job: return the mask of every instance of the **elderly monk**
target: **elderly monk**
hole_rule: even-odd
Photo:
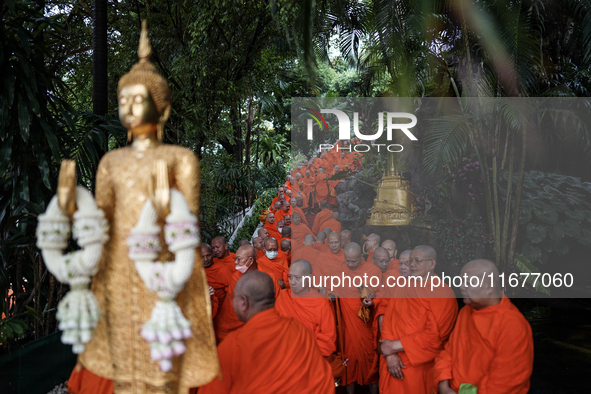
[[[365,247],[368,254],[366,261],[371,261],[374,252],[380,245],[380,236],[374,233],[373,233],[368,236],[366,241],[365,243]]]
[[[300,248],[304,243],[304,239],[306,235],[312,234],[311,230],[307,226],[301,222],[301,215],[295,212],[292,216],[293,220],[292,227],[292,240],[295,249]]]
[[[282,204],[282,209],[275,214],[276,218],[276,220],[284,220],[284,218],[286,215],[290,215],[292,214],[291,210],[291,206],[289,202],[285,201],[283,201]]]
[[[308,393],[331,394],[335,393],[334,382],[331,368],[321,355],[313,335],[305,325],[293,318],[281,316],[274,307],[275,301],[272,278],[261,272],[247,272],[237,283],[233,297],[233,303],[236,315],[244,325],[230,334],[218,347],[222,379],[217,378],[209,384],[199,389],[199,394],[220,394],[229,393],[244,394],[267,393]]]
[[[356,385],[369,385],[370,393],[377,394],[378,388],[376,341],[373,329],[373,318],[370,313],[367,314],[368,320],[362,320],[359,315],[362,310],[372,306],[372,300],[375,295],[375,289],[371,286],[377,287],[381,278],[381,271],[371,262],[363,261],[361,248],[357,243],[351,242],[344,248],[343,253],[344,258],[341,263],[340,271],[323,271],[329,275],[337,275],[345,278],[341,284],[332,291],[340,297],[345,342],[344,346],[345,357],[348,361],[342,383],[346,386],[348,393],[354,393]],[[362,279],[367,277],[365,283],[356,283],[354,276]],[[340,250],[340,238],[335,247]],[[351,283],[347,282],[347,277],[351,277]]]
[[[530,325],[521,313],[503,293],[499,279],[499,273],[494,263],[487,260],[474,260],[465,265],[461,272],[461,276],[487,278],[481,286],[471,287],[469,278],[460,288],[465,305],[460,312],[454,329],[443,351],[436,357],[434,369],[435,384],[441,394],[457,394],[463,384],[476,386],[477,393],[492,393],[525,394],[529,392],[531,374],[533,369],[534,353],[532,331]]]
[[[284,218],[285,226],[291,226],[292,222],[292,216],[290,215],[285,215]]]
[[[385,270],[382,270],[384,280],[387,280],[387,277],[391,276],[393,277],[397,277],[400,275],[399,270],[399,261],[396,257],[397,253],[396,244],[393,240],[384,240],[382,244],[381,248],[377,248],[376,251],[379,249],[383,249],[387,251],[389,260],[387,265],[385,266]],[[374,264],[376,263],[374,259]],[[374,255],[375,257],[375,250]]]
[[[442,349],[453,328],[458,312],[458,307],[453,290],[447,285],[431,288],[431,281],[435,277],[436,253],[432,247],[423,244],[413,249],[409,260],[411,277],[419,278],[426,284],[423,288],[420,281],[409,281],[411,284],[404,288],[404,297],[391,300],[385,313],[381,335],[381,352],[388,362],[380,364],[380,393],[413,394],[431,394],[432,383],[429,377],[432,372],[434,359]]]
[[[323,223],[331,218],[333,214],[333,212],[327,208],[327,202],[323,200],[320,204],[321,211],[316,215],[313,223],[312,230],[313,233],[316,234],[323,228],[324,228]]]
[[[288,281],[289,268],[287,260],[284,256],[279,256],[279,247],[278,240],[269,236],[263,242],[265,253],[265,255],[261,257],[257,257],[257,263],[261,269],[266,272],[271,272],[277,279],[280,287],[284,289]]]
[[[327,243],[328,250],[320,253],[318,257],[315,266],[313,263],[313,271],[315,276],[322,275],[322,276],[329,275],[340,275],[342,274],[345,255],[340,247],[340,234],[335,232],[328,234],[326,245]],[[318,233],[322,234],[323,232]]]
[[[274,278],[276,297],[281,290],[273,274],[258,266],[256,258],[256,254],[252,246],[247,245],[239,248],[236,252],[235,259],[236,262],[234,271],[231,277],[230,282],[226,290],[226,297],[228,301],[223,303],[220,307],[217,314],[214,319],[214,324],[216,340],[219,343],[232,331],[243,325],[236,315],[231,301],[234,295],[234,289],[239,278],[246,272],[259,270],[265,272]]]
[[[324,231],[320,231],[316,237],[316,241],[313,247],[322,253],[324,252],[328,252],[329,250],[326,233]]]
[[[301,180],[302,174],[299,172],[295,172],[291,179],[292,185],[293,198],[294,197],[296,197],[300,192],[301,194],[301,185],[302,187]]]
[[[410,261],[411,250],[406,250],[402,252],[401,252],[399,257],[399,272],[401,276],[409,277],[410,273],[410,264],[409,259]]]
[[[323,167],[320,167],[317,174],[316,179],[316,190],[315,203],[319,203],[322,201],[326,201],[329,193],[327,181],[325,180],[327,177]]]
[[[213,238],[211,245],[214,257],[213,260],[215,264],[224,265],[231,271],[233,271],[235,267],[234,260],[234,253],[229,252],[225,237],[221,236],[216,236],[218,237]]]
[[[293,261],[298,260],[305,260],[311,263],[313,266],[316,265],[316,260],[320,253],[318,250],[313,247],[314,243],[314,239],[313,235],[309,234],[305,236],[303,245],[298,247],[294,248],[292,256]]]
[[[212,249],[207,243],[201,243],[201,254],[203,258],[203,263],[207,278],[208,285],[214,289],[214,294],[218,302],[218,308],[222,305],[226,297],[226,289],[228,286],[233,272],[228,269],[226,265],[214,263]]]
[[[290,202],[292,197],[292,190],[290,189],[288,189],[285,194],[286,198],[286,201]]]
[[[334,212],[330,218],[322,223],[322,228],[326,228],[327,227],[331,229],[331,232],[341,232],[341,224],[339,220],[340,216],[338,212]]]
[[[255,249],[257,251],[262,250],[263,248],[263,240],[262,238],[257,236],[253,238],[252,245]]]
[[[351,232],[348,230],[343,230],[340,232],[341,240],[341,248],[344,248],[347,244],[351,242]]]
[[[281,210],[282,202],[280,201],[278,201],[274,203],[269,210],[269,211],[274,213],[279,211]]]
[[[266,215],[265,224],[263,225],[263,229],[267,230],[269,236],[274,238],[279,239],[281,238],[281,234],[279,230],[278,229],[278,223],[276,223],[276,218],[274,213],[270,212]]]
[[[393,240],[387,239],[388,240],[384,240],[381,244],[381,247],[387,250],[389,254],[390,260],[398,264],[398,259],[396,258],[397,254],[397,249],[396,244]]]
[[[340,169],[345,169],[346,167],[348,168],[350,164],[350,162],[346,157],[345,152],[341,151],[340,153],[340,157],[337,160],[335,164],[339,166]]]
[[[296,260],[290,268],[289,279],[291,289],[281,292],[277,299],[275,307],[280,315],[288,317],[292,317],[301,322],[308,328],[315,338],[322,355],[326,357],[332,354],[336,349],[336,326],[334,313],[327,299],[323,297],[314,289],[310,289],[311,280],[304,280],[303,277],[312,277],[312,266],[307,260]]]
[[[268,237],[269,237],[269,233],[268,230],[263,227],[258,229],[257,232],[258,237],[259,237],[263,240]]]

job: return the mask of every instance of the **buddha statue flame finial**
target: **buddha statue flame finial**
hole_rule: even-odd
[[[142,23],[138,51],[138,56],[141,62],[145,61],[149,61],[151,56],[152,50],[148,34],[147,21],[143,19]]]

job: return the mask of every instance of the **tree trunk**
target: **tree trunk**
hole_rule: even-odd
[[[98,115],[105,115],[108,110],[108,82],[107,67],[108,63],[107,44],[107,0],[94,0],[94,13],[93,36],[93,112]]]

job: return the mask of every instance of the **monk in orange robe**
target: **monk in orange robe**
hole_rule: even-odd
[[[301,200],[303,204],[303,198],[299,197],[297,197],[293,198],[290,202],[291,206],[291,214],[292,218],[295,213],[298,213],[300,216],[300,220],[303,225],[308,226],[307,220],[303,211],[300,207],[297,206],[298,202],[298,200]]]
[[[226,297],[229,301],[223,303],[219,309],[217,314],[214,319],[214,324],[216,339],[218,344],[231,332],[245,324],[239,320],[234,310],[232,302],[234,295],[235,286],[240,277],[246,272],[251,271],[260,271],[265,272],[271,276],[275,285],[275,293],[277,297],[281,289],[276,279],[272,273],[266,271],[264,267],[259,267],[257,263],[255,251],[252,246],[246,245],[239,248],[236,252],[236,266],[228,287],[226,290]]]
[[[221,236],[216,236],[218,237],[213,238],[211,245],[214,257],[213,260],[214,264],[225,265],[232,273],[235,267],[234,257],[234,253],[229,252],[225,237]]]
[[[336,188],[340,181],[340,180],[328,180],[327,183],[329,193],[327,199],[329,205],[337,207],[338,203],[336,198],[337,194]],[[335,165],[333,170],[330,175],[331,178],[334,175],[339,172],[339,166]]]
[[[237,283],[233,299],[235,311],[243,326],[231,333],[227,337],[218,347],[218,353],[221,366],[221,376],[199,390],[199,394],[214,394],[305,393],[334,394],[335,390],[332,369],[321,354],[313,335],[305,325],[295,319],[281,316],[274,307],[275,301],[272,281],[265,273],[255,272],[248,272]]]
[[[269,209],[271,210],[274,207],[275,203],[279,201],[279,196],[285,193],[283,187],[279,187],[278,190],[278,194],[273,200]]]
[[[534,353],[532,331],[530,325],[521,313],[503,293],[499,280],[499,273],[494,263],[487,260],[476,260],[468,263],[462,270],[461,275],[469,277],[488,278],[492,275],[493,280],[486,280],[481,286],[471,287],[469,280],[460,288],[465,305],[460,312],[454,329],[444,349],[435,359],[434,372],[434,384],[441,394],[456,394],[462,384],[470,384],[476,386],[478,393],[492,393],[525,394],[529,392],[531,375],[533,369]]]
[[[277,222],[281,220],[282,219],[276,220],[277,219],[274,213],[270,212],[266,215],[266,218],[263,228],[266,229],[270,237],[272,237],[276,239],[281,239],[281,234],[278,229],[276,221]]]
[[[276,221],[283,220],[286,215],[290,215],[290,217],[292,213],[291,210],[291,205],[288,201],[283,201],[282,204],[282,209],[279,211],[275,212],[275,219]]]
[[[292,189],[291,176],[292,175],[288,174],[287,173],[286,178],[284,185],[287,185],[288,190],[290,190]]]
[[[296,197],[298,194],[302,192],[302,189],[303,185],[301,181],[302,179],[302,174],[298,172],[292,176],[292,193],[293,193],[292,197]]]
[[[201,252],[203,259],[203,263],[207,278],[208,285],[214,289],[214,293],[218,303],[218,308],[223,303],[226,297],[226,288],[228,287],[233,271],[230,271],[225,264],[215,264],[213,260],[213,255],[212,248],[206,243],[201,243]]]
[[[337,336],[334,312],[329,304],[329,301],[314,289],[310,289],[311,280],[303,280],[304,276],[312,277],[312,267],[309,261],[303,260],[297,260],[291,265],[289,278],[291,289],[282,292],[277,299],[275,306],[280,315],[288,317],[292,317],[301,322],[307,327],[314,336],[323,356],[330,356],[336,349],[336,340]]]
[[[313,271],[315,276],[337,275],[341,275],[342,271],[342,267],[344,260],[344,255],[342,250],[340,247],[340,234],[335,232],[328,234],[326,245],[328,250],[323,251],[319,254],[315,265],[313,263]],[[323,232],[319,232],[319,238],[322,234],[326,234]]]
[[[369,385],[370,393],[377,394],[378,386],[376,340],[373,329],[373,317],[368,309],[368,321],[362,320],[359,315],[361,309],[373,306],[372,300],[375,295],[375,288],[380,285],[381,271],[372,263],[362,260],[362,253],[361,248],[357,243],[351,242],[342,251],[344,259],[341,263],[340,269],[336,267],[329,271],[325,270],[323,275],[333,275],[345,278],[341,284],[333,289],[328,289],[339,296],[343,321],[345,345],[345,359],[348,359],[345,373],[342,379],[342,384],[346,386],[348,392],[354,392],[356,384]],[[362,296],[361,288],[368,293]],[[340,239],[339,239],[338,247],[340,251]],[[351,277],[350,283],[346,277]],[[359,278],[357,283],[355,277]],[[363,281],[366,276],[367,280]]]
[[[339,157],[336,161],[335,164],[338,165],[341,170],[345,169],[349,167],[351,163],[350,162],[346,157],[345,154],[345,152],[340,152],[340,156]]]
[[[348,230],[343,230],[340,232],[341,242],[341,248],[344,248],[347,244],[351,242],[351,232]]]
[[[368,254],[366,261],[370,261],[371,263],[374,252],[380,245],[380,236],[374,233],[373,233],[368,236],[366,241],[365,244],[365,249]]]
[[[429,377],[432,372],[435,358],[440,352],[454,325],[458,312],[458,307],[453,290],[446,285],[436,287],[431,291],[430,280],[436,277],[434,270],[436,263],[436,251],[431,247],[424,244],[413,249],[409,260],[411,276],[420,278],[428,284],[423,288],[420,282],[412,283],[403,289],[405,297],[390,301],[384,317],[381,335],[381,352],[388,362],[380,364],[380,393],[391,394],[430,394],[432,387],[432,381]]]
[[[303,194],[303,205],[302,209],[313,209],[315,205],[315,200],[314,196],[316,180],[312,170],[306,170],[305,175],[302,181],[303,183],[302,196]]]
[[[331,218],[333,214],[333,211],[329,210],[326,200],[320,203],[321,211],[315,216],[314,221],[312,227],[312,231],[315,235],[322,229],[324,228],[323,223]]]
[[[323,168],[321,167],[318,172],[316,179],[316,190],[315,203],[319,204],[322,201],[326,201],[328,196],[328,191],[329,193],[327,182],[325,180],[327,177]]]
[[[314,242],[314,238],[312,234],[305,235],[304,245],[294,248],[292,256],[293,261],[300,260],[305,260],[309,262],[314,266],[317,264],[317,259],[320,253],[317,249],[313,248]]]
[[[334,212],[330,218],[322,223],[322,227],[325,229],[328,227],[331,231],[332,232],[336,232],[340,233],[341,231],[341,224],[339,220],[340,216],[338,212]]]
[[[289,239],[283,239],[280,244],[280,250],[286,258],[288,266],[289,268],[291,265],[292,259],[291,240]]]
[[[329,250],[326,233],[324,231],[320,231],[317,235],[316,237],[316,241],[313,246],[313,247],[321,253],[328,252]]]
[[[257,264],[262,271],[272,273],[278,280],[279,286],[284,289],[288,283],[289,266],[285,256],[279,256],[279,251],[278,242],[275,238],[269,237],[263,241],[265,255],[261,257],[257,257]]]
[[[306,225],[301,222],[301,217],[297,212],[292,215],[293,220],[292,227],[291,225],[292,231],[292,241],[295,249],[303,247],[305,236],[311,234],[312,235],[311,231]]]

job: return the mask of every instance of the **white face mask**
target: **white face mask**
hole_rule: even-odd
[[[283,227],[278,227],[279,234],[280,233],[282,233]]]
[[[278,253],[278,251],[266,251],[265,253],[267,258],[271,260],[275,259],[277,257]]]
[[[236,270],[243,274],[247,272],[247,271],[250,266],[246,264],[241,266],[240,265],[236,265]]]

